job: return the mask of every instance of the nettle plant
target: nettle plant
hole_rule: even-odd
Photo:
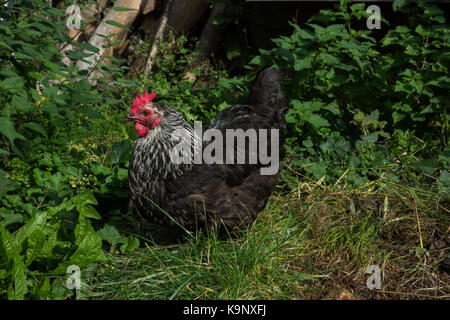
[[[315,16],[302,28],[292,23],[294,31],[291,36],[274,39],[277,48],[262,51],[249,63],[259,65],[275,65],[288,74],[284,87],[290,101],[290,107],[287,117],[290,133],[290,153],[294,155],[293,165],[317,179],[324,177],[335,179],[345,174],[349,181],[358,185],[378,176],[388,168],[390,177],[396,180],[406,173],[401,170],[422,157],[440,155],[441,161],[424,160],[431,169],[431,174],[445,164],[441,159],[449,156],[445,149],[448,139],[448,122],[449,90],[448,65],[449,30],[442,11],[435,6],[419,1],[417,5],[409,7],[407,3],[396,1],[393,6],[394,10],[408,13],[410,20],[409,26],[399,26],[390,29],[381,41],[377,41],[372,30],[367,29],[365,23],[370,14],[366,12],[366,5],[361,3],[351,4],[342,0],[335,10],[323,10]],[[413,152],[407,145],[428,143],[428,152],[422,154]],[[409,137],[408,144],[398,139],[398,134]],[[382,28],[390,28],[383,18]],[[416,167],[423,171],[425,167],[419,163]],[[406,152],[410,157],[396,157]],[[397,165],[399,161],[407,166]]]
[[[118,144],[111,141],[110,157],[102,158],[101,141],[87,141],[82,146],[76,135],[86,131],[86,124],[95,119],[105,119],[99,108],[101,104],[113,105],[118,102],[105,92],[101,93],[88,82],[90,72],[80,71],[73,64],[99,50],[87,44],[76,43],[69,37],[64,11],[53,8],[44,0],[26,1],[14,1],[14,5],[0,7],[0,214],[0,296],[12,299],[61,297],[67,289],[63,283],[58,292],[49,286],[57,275],[65,275],[67,266],[73,264],[81,267],[102,259],[102,240],[91,225],[91,220],[97,220],[101,218],[95,207],[97,202],[91,189],[109,192],[118,184],[123,188],[126,183],[126,169],[121,155],[126,151],[126,143]],[[95,69],[120,77],[122,72],[113,65],[106,66],[99,62]],[[65,53],[74,62],[70,67],[62,63],[62,48],[70,42],[74,49]],[[98,85],[104,84],[103,79],[98,79]]]

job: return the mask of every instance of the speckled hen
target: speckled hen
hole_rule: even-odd
[[[266,144],[266,148],[276,147],[280,162],[284,156],[284,143],[286,128],[285,115],[287,108],[287,103],[280,86],[282,75],[281,71],[271,68],[267,68],[259,72],[250,90],[247,104],[229,106],[219,112],[215,120],[201,129],[203,133],[212,128],[223,134],[223,161],[204,161],[173,161],[173,151],[182,140],[190,141],[191,150],[205,150],[215,139],[202,139],[188,123],[180,112],[163,103],[155,101],[156,93],[139,93],[124,121],[134,121],[135,128],[140,137],[135,141],[129,167],[129,193],[132,204],[139,215],[156,224],[171,226],[180,224],[189,229],[204,227],[205,224],[221,223],[230,228],[241,227],[250,224],[264,208],[279,178],[279,170],[273,174],[262,174],[260,169],[269,166],[259,159],[254,163],[248,162],[251,145],[247,142],[244,149],[226,150],[227,142],[226,129],[241,130],[255,129],[256,133],[266,128],[268,134],[264,142],[259,135],[256,145]],[[278,130],[278,141],[271,143],[272,128]],[[238,164],[237,159],[239,152],[243,152],[247,162]],[[195,151],[187,153],[187,157],[193,160]],[[173,139],[176,131],[185,132],[177,138]],[[232,151],[232,155],[233,164],[226,156]]]

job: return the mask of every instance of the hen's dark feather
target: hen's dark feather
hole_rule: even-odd
[[[260,168],[264,166],[259,161],[255,164],[196,164],[182,168],[180,174],[158,174],[158,168],[139,168],[139,166],[151,166],[164,165],[162,160],[154,160],[158,157],[166,158],[164,143],[158,140],[152,140],[153,145],[151,150],[140,138],[135,144],[130,164],[129,179],[131,200],[141,215],[159,224],[173,225],[173,221],[167,217],[163,210],[179,223],[188,228],[193,228],[204,225],[205,220],[222,222],[230,228],[251,222],[264,207],[279,178],[279,172],[273,175],[261,175]],[[280,87],[282,72],[268,67],[258,74],[249,94],[248,104],[230,106],[222,110],[214,121],[202,129],[205,130],[214,128],[222,132],[226,146],[226,129],[269,129],[279,129],[279,161],[285,156],[284,143],[286,130],[285,113],[287,109],[287,103]],[[172,114],[179,113],[170,107],[164,106]],[[203,148],[210,143],[203,140]],[[245,152],[247,156],[249,151],[247,142]],[[151,203],[156,203],[158,208]],[[161,138],[167,139],[167,135]]]

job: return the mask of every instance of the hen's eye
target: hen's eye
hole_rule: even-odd
[[[144,109],[143,114],[144,116],[148,116],[149,115],[149,111],[145,110]]]

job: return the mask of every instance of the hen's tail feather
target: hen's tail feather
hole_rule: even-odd
[[[283,78],[283,73],[279,70],[269,67],[268,67],[261,70],[257,75],[254,81],[249,94],[248,100],[248,104],[257,106],[267,104],[267,102],[272,102],[270,103],[278,105],[274,107],[282,107],[280,103],[285,99],[280,87],[280,83]],[[286,103],[283,107],[287,107]]]
[[[288,104],[280,85],[283,78],[283,74],[280,70],[269,67],[263,69],[257,74],[250,91],[247,104],[255,106],[255,110],[262,116],[269,120],[273,128],[278,128],[280,131],[280,141],[284,141],[286,133],[286,124],[285,115],[288,108]],[[282,147],[282,148],[284,152],[284,147]]]

